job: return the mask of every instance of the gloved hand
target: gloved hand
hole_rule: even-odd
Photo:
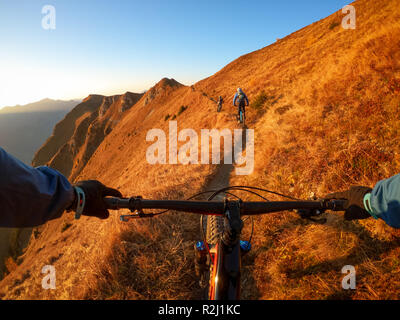
[[[100,182],[96,180],[90,180],[86,181],[81,181],[77,182],[74,186],[79,187],[84,191],[85,195],[85,205],[83,210],[82,215],[91,216],[97,217],[101,219],[105,219],[109,217],[109,213],[106,207],[105,203],[103,199],[107,196],[122,197],[122,194],[118,190],[107,187]],[[75,200],[73,206],[72,204],[72,209],[75,210],[77,206],[77,200]]]
[[[366,194],[372,191],[372,189],[368,187],[358,186],[353,186],[348,190],[343,192],[339,192],[328,194],[324,198],[329,200],[333,199],[340,200],[347,200],[344,207],[345,209],[345,214],[344,216],[346,220],[366,219],[371,217],[371,214],[365,209],[363,201],[365,194]]]

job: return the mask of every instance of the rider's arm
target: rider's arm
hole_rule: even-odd
[[[0,148],[0,227],[31,227],[40,225],[51,219],[55,219],[61,216],[65,209],[69,207],[73,203],[75,195],[72,186],[64,176],[56,170],[46,167],[33,168],[26,165]]]
[[[249,101],[247,95],[245,95],[246,105],[248,106],[249,105]]]
[[[372,212],[375,216],[382,219],[389,225],[396,228],[400,228],[400,173],[388,179],[382,180],[377,183],[371,192],[371,196],[370,200]]]
[[[236,101],[238,97],[238,94],[236,93],[233,100],[233,105],[235,106],[236,105]]]

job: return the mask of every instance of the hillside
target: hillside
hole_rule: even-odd
[[[129,109],[91,155],[74,176],[75,180],[96,179],[120,190],[126,196],[139,195],[162,199],[183,198],[207,188],[227,184],[226,166],[193,164],[187,165],[151,165],[146,160],[146,151],[151,143],[145,140],[149,129],[159,128],[168,133],[169,120],[176,119],[179,129],[191,128],[198,132],[202,129],[235,129],[234,110],[229,104],[238,86],[242,87],[251,100],[247,124],[255,133],[255,170],[250,176],[237,176],[232,169],[228,180],[231,185],[244,184],[262,187],[306,199],[312,191],[319,195],[347,188],[351,184],[373,185],[379,180],[399,172],[400,162],[398,139],[400,128],[398,112],[400,105],[400,10],[397,0],[378,2],[371,0],[359,0],[353,4],[357,11],[357,30],[344,30],[339,26],[343,15],[340,11],[255,52],[240,57],[212,76],[189,87],[164,79],[144,94],[134,107]],[[171,213],[155,219],[121,224],[116,211],[106,222],[84,217],[77,222],[68,214],[35,230],[29,246],[7,277],[0,282],[0,297],[7,299],[197,299],[201,297],[193,265],[193,241],[199,240],[198,217],[180,213]],[[341,214],[328,214],[328,223],[321,225],[301,220],[293,212],[256,217],[252,249],[243,262],[243,299],[399,299],[400,233],[381,222],[372,220],[353,222],[343,221]],[[47,264],[55,265],[57,272],[57,290],[41,290],[41,268]],[[346,291],[341,288],[342,266],[355,265],[357,272],[357,290]],[[220,94],[226,102],[221,113],[217,114],[215,101]],[[66,168],[74,168],[77,157],[59,162]],[[55,141],[54,154],[60,152],[65,144]],[[84,153],[85,145],[81,144],[76,154]],[[249,235],[248,221],[244,237]],[[244,194],[243,199],[255,199]]]

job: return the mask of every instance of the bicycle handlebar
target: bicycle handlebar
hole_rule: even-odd
[[[129,209],[132,211],[136,210],[140,211],[143,209],[161,209],[181,211],[202,214],[210,214],[223,215],[226,208],[226,202],[222,201],[200,201],[178,200],[148,200],[138,197],[134,198],[105,198],[106,205],[107,209],[115,210],[122,209]],[[321,210],[344,211],[345,200],[317,200],[315,201],[290,201],[250,202],[244,201],[240,203],[241,213],[243,215],[255,215],[282,211],[299,210],[303,209],[308,210]]]

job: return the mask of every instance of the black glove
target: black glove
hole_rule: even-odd
[[[368,187],[358,186],[352,186],[349,190],[342,192],[338,192],[329,194],[324,198],[328,200],[334,199],[341,200],[347,200],[344,207],[345,209],[345,214],[344,216],[346,220],[366,219],[371,217],[371,214],[365,209],[363,201],[365,194],[366,194],[372,191],[372,189]]]
[[[107,209],[104,201],[104,197],[109,196],[122,197],[122,194],[117,190],[107,187],[98,181],[94,180],[90,180],[86,181],[81,181],[77,182],[74,186],[79,187],[84,191],[85,195],[85,205],[83,210],[82,215],[91,216],[97,217],[101,219],[106,219],[109,217],[109,213]],[[72,207],[75,211],[77,203],[76,199]]]

